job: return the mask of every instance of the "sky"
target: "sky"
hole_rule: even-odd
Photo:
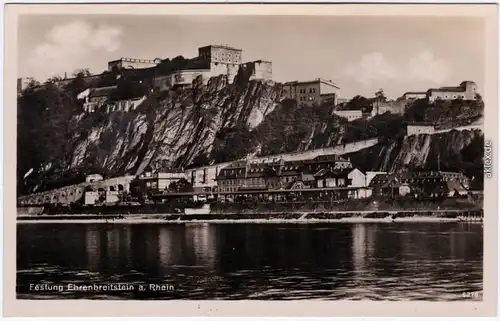
[[[371,97],[381,87],[389,98],[396,98],[408,91],[421,91],[441,86],[454,86],[465,80],[475,81],[481,91],[485,81],[485,21],[478,17],[460,17],[306,16],[160,16],[106,15],[25,15],[19,17],[18,40],[18,77],[34,77],[42,81],[54,75],[71,75],[75,69],[87,68],[93,73],[100,73],[107,69],[107,62],[124,57],[144,59],[173,58],[179,55],[189,58],[197,56],[198,47],[213,44],[224,44],[242,49],[243,62],[261,59],[273,61],[273,79],[279,82],[320,78],[330,79],[340,86],[340,98],[351,98],[356,95]]]

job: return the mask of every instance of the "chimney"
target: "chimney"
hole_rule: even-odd
[[[67,79],[67,72],[65,72],[64,75],[64,79]]]

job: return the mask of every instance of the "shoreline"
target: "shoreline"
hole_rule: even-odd
[[[98,224],[152,224],[175,225],[194,225],[217,224],[325,224],[360,223],[447,223],[482,223],[481,219],[468,220],[440,218],[401,218],[396,220],[378,219],[311,219],[297,220],[287,219],[283,220],[277,219],[270,219],[228,220],[203,220],[181,221],[171,221],[160,219],[137,219],[129,220],[125,219],[113,221],[107,221],[103,219],[79,220],[25,220],[17,221],[17,224]]]
[[[428,215],[435,212],[429,211],[364,211],[319,213],[315,212],[291,213],[261,213],[260,215],[252,214],[215,214],[193,215],[165,214],[134,214],[122,216],[91,216],[83,214],[77,215],[53,215],[49,216],[39,215],[18,215],[17,224],[37,224],[64,223],[87,224],[165,224],[174,225],[185,224],[189,225],[204,224],[247,224],[251,223],[260,224],[311,224],[326,223],[330,224],[337,223],[401,223],[416,222],[423,223],[434,222],[441,223],[454,222],[481,223],[484,215],[463,215],[465,211],[447,210],[436,212],[442,215]],[[478,214],[478,211],[466,211],[467,214],[471,212]],[[370,217],[370,215],[380,215],[380,217]],[[455,214],[452,218],[449,214]]]

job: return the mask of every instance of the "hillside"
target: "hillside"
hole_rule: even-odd
[[[50,84],[40,89],[27,89],[18,100],[18,191],[22,193],[43,190],[81,181],[86,173],[98,171],[110,176],[139,173],[148,165],[190,167],[239,159],[249,155],[268,155],[330,146],[375,137],[383,137],[384,143],[351,155],[354,163],[362,169],[398,170],[408,165],[432,169],[436,151],[442,151],[441,160],[450,162],[450,169],[462,165],[457,158],[460,152],[469,148],[477,152],[479,132],[451,132],[432,137],[404,138],[405,123],[419,115],[411,112],[402,116],[387,113],[368,120],[358,120],[348,123],[346,119],[333,115],[331,106],[301,107],[293,100],[284,100],[283,85],[274,82],[249,81],[247,76],[240,72],[234,84],[228,84],[226,76],[213,77],[206,86],[197,78],[192,87],[148,94],[147,99],[135,110],[127,112],[118,111],[107,114],[101,111],[91,114],[84,113],[82,106],[74,97],[86,85],[78,78],[62,89]],[[478,162],[479,155],[461,162]],[[31,168],[35,171],[25,179],[22,178]],[[147,92],[147,87],[135,86],[142,92]],[[477,173],[477,166],[470,165],[472,172]]]

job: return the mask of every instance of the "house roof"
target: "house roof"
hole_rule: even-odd
[[[392,184],[391,183],[395,176],[395,174],[378,174],[374,176],[369,185],[371,187],[383,188],[388,187]]]
[[[353,169],[339,170],[326,169],[322,169],[315,173],[314,176],[316,178],[325,178],[340,177],[347,176],[352,170]]]
[[[467,80],[462,82],[461,81],[460,86],[465,86],[467,84],[477,85],[476,84],[474,81]]]
[[[405,96],[403,95],[416,94],[426,94],[426,92],[406,92],[402,95]]]
[[[423,122],[408,122],[407,125],[410,126],[434,126],[437,124],[433,122],[425,122],[421,121]]]
[[[199,49],[214,48],[230,49],[231,50],[242,51],[242,49],[239,49],[234,47],[223,45],[206,45],[208,46],[199,47]]]
[[[333,162],[346,162],[350,161],[338,155],[334,154],[330,154],[328,155],[321,155],[309,160],[304,161],[307,163],[314,163]]]
[[[457,181],[448,181],[446,182],[442,182],[433,188],[431,193],[448,193],[453,191],[464,192],[468,190],[459,182]]]
[[[409,184],[411,188],[422,192],[429,195],[441,185],[447,185],[448,190],[466,190],[462,183],[467,178],[463,174],[450,172],[429,171],[423,172],[409,172],[386,174],[377,174],[370,182],[370,187],[384,188],[391,187],[397,187],[403,184]],[[445,189],[445,187],[440,187],[441,191]]]
[[[294,185],[302,183],[300,184],[303,184],[305,186],[309,186],[311,185],[307,184],[311,182],[307,182],[300,179],[297,179],[292,182],[290,182],[287,184],[285,186],[286,189],[292,189]]]
[[[253,164],[249,163],[246,170],[245,165],[241,166],[241,164],[239,164],[221,169],[218,175],[217,174],[216,180],[228,179],[235,178],[256,178],[265,177],[276,176],[276,172],[272,167],[267,164],[257,163],[259,164]]]
[[[303,175],[311,174],[308,168],[305,167],[303,161],[293,161],[287,162],[281,161],[273,163],[254,163],[243,161],[238,161],[225,168],[221,169],[217,179],[240,178],[264,177],[275,176],[295,176],[305,174]]]
[[[308,182],[315,181],[315,179],[314,175],[310,173],[306,173],[302,172],[300,176],[300,180],[305,181],[303,182]]]
[[[89,97],[93,98],[96,97],[102,97],[107,96],[116,90],[117,90],[118,87],[116,86],[110,86],[106,87],[102,87],[96,88],[90,91]]]

